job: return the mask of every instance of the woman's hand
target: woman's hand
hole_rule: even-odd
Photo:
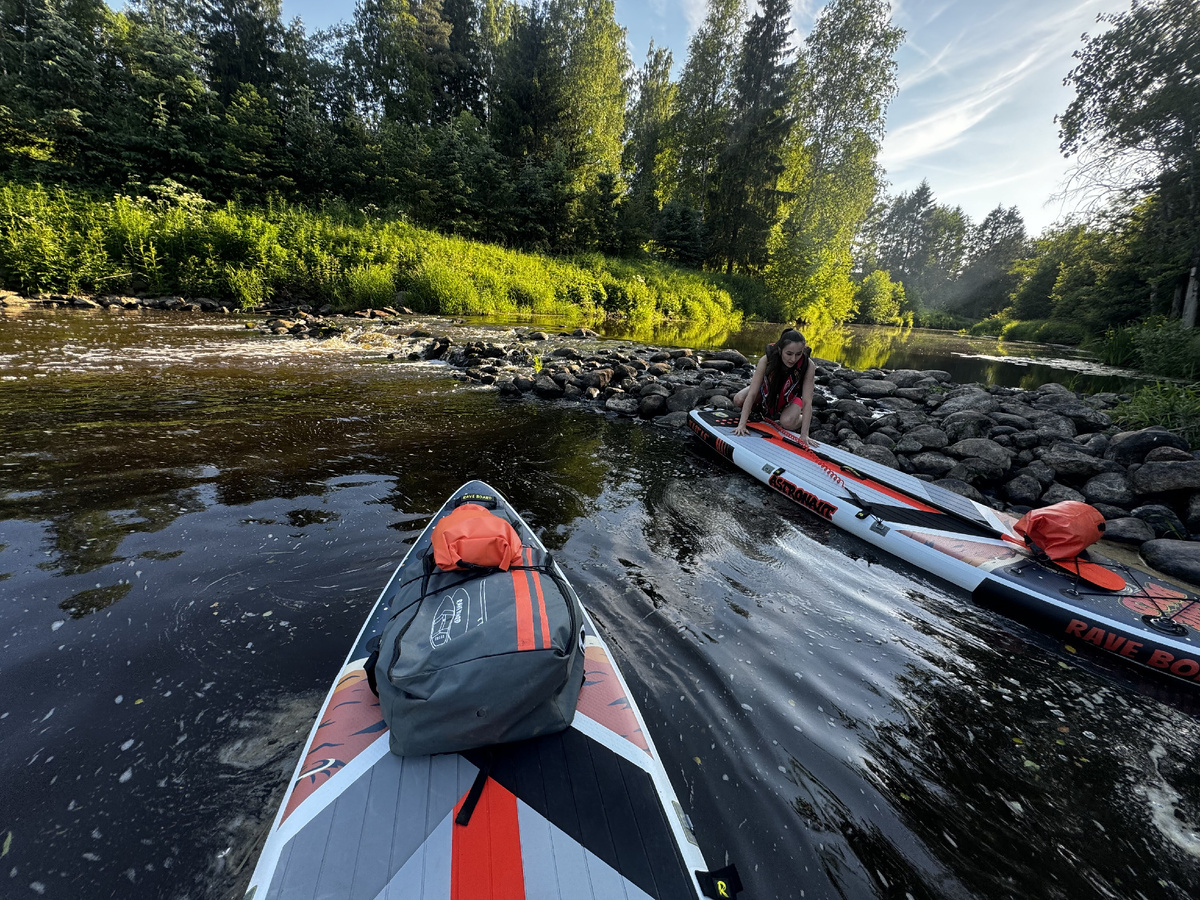
[[[738,436],[746,436],[748,433],[748,428],[745,422],[740,422],[733,431],[733,435]]]

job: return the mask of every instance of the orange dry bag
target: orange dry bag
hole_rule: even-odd
[[[1091,505],[1077,501],[1064,501],[1027,513],[1012,527],[1035,552],[1040,552],[1052,560],[1073,559],[1104,536],[1105,521],[1103,515]]]
[[[511,565],[520,564],[522,544],[519,536],[510,523],[479,505],[468,503],[460,506],[439,521],[433,529],[432,542],[435,563],[443,571],[465,570],[475,568],[491,568],[507,571]]]

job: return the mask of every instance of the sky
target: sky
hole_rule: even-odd
[[[880,159],[893,196],[928,181],[938,203],[962,207],[976,224],[997,206],[1017,206],[1032,236],[1073,210],[1072,202],[1057,199],[1072,163],[1061,156],[1055,115],[1064,112],[1074,93],[1061,82],[1073,65],[1072,53],[1082,46],[1081,34],[1098,34],[1097,13],[1127,10],[1130,0],[893,0],[893,22],[907,32],[896,58],[899,91],[890,106]],[[677,71],[686,59],[689,38],[704,18],[706,0],[615,0],[617,21],[627,29],[631,57],[636,67],[644,61],[650,41],[672,50]],[[352,18],[354,0],[282,0],[286,20],[299,15],[310,31]],[[794,41],[803,40],[823,4],[820,0],[793,0]]]

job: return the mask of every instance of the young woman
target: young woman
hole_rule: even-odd
[[[777,341],[767,347],[767,351],[759,360],[749,386],[736,394],[732,401],[741,408],[741,416],[734,433],[745,436],[750,415],[757,407],[764,417],[777,420],[783,428],[799,432],[801,440],[807,442],[812,412],[811,406],[814,382],[814,367],[810,364],[808,347],[803,335],[788,327]]]

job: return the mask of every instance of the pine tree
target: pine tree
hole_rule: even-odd
[[[646,60],[636,77],[636,99],[627,118],[628,136],[624,151],[623,164],[629,179],[629,190],[622,217],[622,252],[631,252],[643,246],[653,233],[664,194],[664,183],[673,167],[674,159],[670,149],[670,127],[674,111],[676,87],[671,81],[672,54],[665,48],[657,48],[651,40]]]
[[[675,179],[668,192],[669,198],[699,210],[706,209],[709,195],[709,183],[718,158],[728,139],[734,101],[733,84],[739,57],[740,38],[747,19],[746,0],[708,0],[706,18],[689,43],[688,55],[678,83],[676,114],[671,129],[677,166]]]
[[[790,97],[788,88],[795,69],[791,56],[788,0],[763,0],[761,10],[752,17],[744,37],[740,68],[735,81],[735,115],[730,127],[729,142],[719,158],[711,218],[713,241],[710,258],[725,265],[726,271],[758,271],[767,260],[767,236],[777,223],[777,215],[784,196],[778,185],[784,170],[783,151],[794,119],[788,112]]]

